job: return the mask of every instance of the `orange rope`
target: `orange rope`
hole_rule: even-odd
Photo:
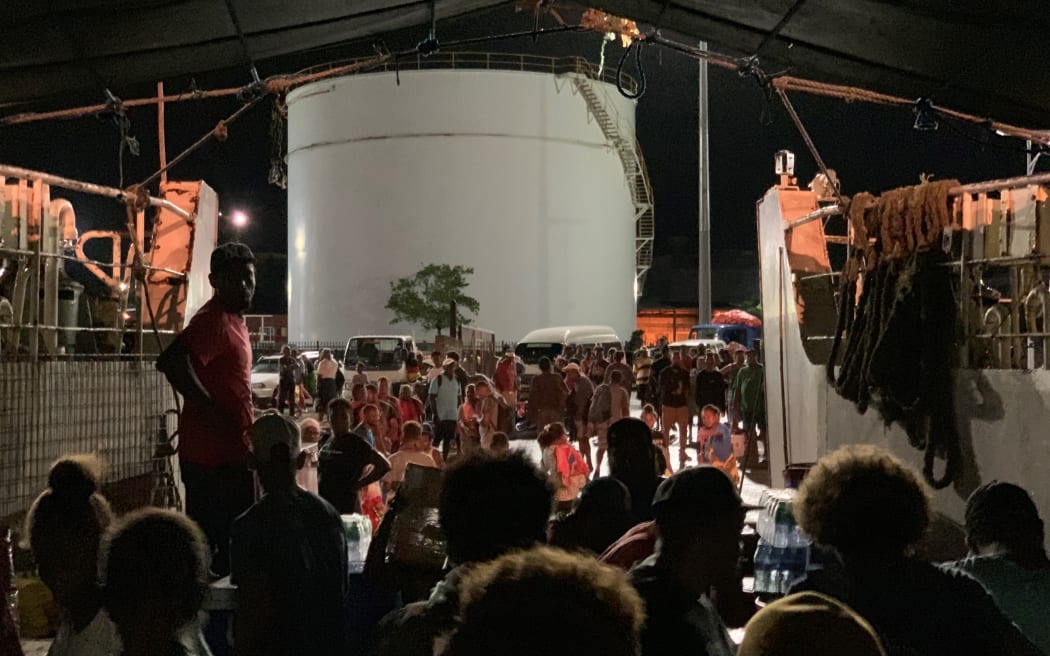
[[[381,64],[390,59],[390,55],[382,55],[376,57],[351,63],[324,71],[306,74],[280,75],[268,78],[263,82],[268,93],[280,94],[295,86],[364,69]],[[44,112],[34,112],[22,113],[0,118],[0,125],[16,125],[44,120],[69,119],[93,115],[111,109],[109,104],[98,104],[76,108]],[[122,101],[123,107],[138,107],[166,103],[235,96],[245,90],[244,86],[203,91],[194,91],[171,95],[135,99]]]
[[[787,76],[782,76],[770,80],[775,89],[783,91],[791,90],[840,99],[849,102],[861,101],[876,104],[903,106],[914,106],[915,100],[881,93],[858,87],[824,83],[806,79]],[[1050,145],[1050,131],[1033,130],[995,121],[935,105],[936,112],[958,119],[978,124],[987,124],[991,129],[1008,136],[1029,140],[1046,145]]]

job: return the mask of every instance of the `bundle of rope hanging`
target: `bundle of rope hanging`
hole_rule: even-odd
[[[840,292],[839,321],[828,366],[828,377],[841,396],[854,402],[862,413],[874,406],[886,424],[901,423],[913,447],[924,450],[924,478],[937,490],[950,484],[958,470],[960,450],[955,420],[952,369],[955,361],[958,315],[949,267],[941,265],[948,260],[940,245],[943,231],[952,221],[948,190],[959,182],[947,179],[889,191],[877,198],[868,193],[858,194],[847,203],[846,216],[852,228],[853,246]],[[936,476],[935,460],[939,457],[945,459],[944,474]],[[833,371],[844,344],[837,378]]]

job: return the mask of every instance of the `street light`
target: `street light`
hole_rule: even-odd
[[[230,220],[233,227],[239,230],[247,226],[249,219],[248,215],[244,212],[240,210],[234,210],[231,214],[231,218]]]

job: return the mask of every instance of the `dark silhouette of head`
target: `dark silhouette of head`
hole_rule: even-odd
[[[149,646],[159,650],[192,621],[196,619],[207,589],[208,573],[207,540],[197,525],[183,515],[170,511],[152,508],[134,512],[126,516],[109,540],[103,558],[104,606],[116,626],[125,645]]]
[[[462,621],[446,652],[447,656],[530,656],[561,651],[581,656],[635,656],[638,652],[639,634],[644,617],[643,603],[623,571],[602,564],[592,558],[548,547],[537,548],[508,554],[470,571],[460,586],[460,613]],[[551,616],[571,612],[572,621],[551,621]]]
[[[608,430],[608,451],[610,474],[614,477],[625,482],[632,479],[643,478],[656,479],[651,429],[642,420],[634,418],[623,418],[613,423]]]
[[[512,549],[526,548],[544,541],[554,494],[545,475],[521,453],[492,454],[488,452],[480,452],[458,460],[446,470],[439,503],[440,522],[447,539],[449,556],[456,563],[479,562],[490,560]]]
[[[965,513],[965,526],[968,545],[973,553],[979,553],[994,549],[1002,550],[1011,555],[1022,558],[1033,557],[1045,559],[1044,538],[1044,524],[1030,494],[1019,486],[1007,482],[993,481],[978,487],[968,498]]]
[[[817,543],[835,548],[845,555],[867,555],[877,558],[900,557],[921,539],[929,523],[930,513],[928,493],[918,475],[885,449],[867,445],[855,445],[841,448],[821,458],[809,472],[801,485],[793,508],[800,525]]]

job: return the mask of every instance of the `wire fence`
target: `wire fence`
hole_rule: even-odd
[[[33,499],[46,487],[48,468],[60,455],[74,453],[94,453],[106,464],[105,480],[107,496],[116,508],[125,509],[145,505],[150,502],[154,448],[161,428],[169,435],[175,428],[175,417],[167,412],[175,406],[173,394],[163,375],[155,370],[153,357],[119,359],[14,361],[0,361],[0,518],[16,517],[27,510]]]

